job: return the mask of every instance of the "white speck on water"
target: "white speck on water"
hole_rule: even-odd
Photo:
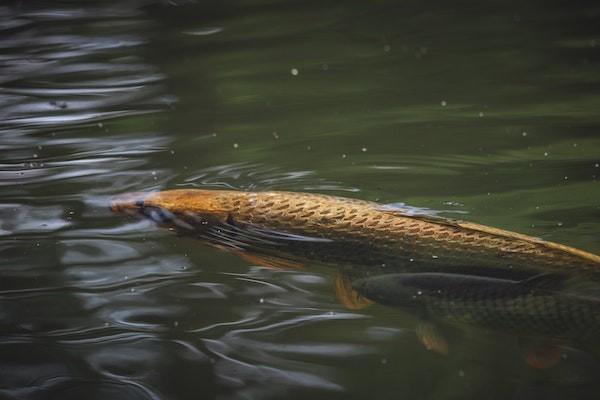
[[[387,266],[385,265],[387,264],[383,263],[382,262],[381,267],[385,268]]]
[[[361,151],[364,152],[368,151],[367,150],[367,148],[366,147],[362,147]]]
[[[559,226],[563,226],[563,223],[562,222],[558,222],[557,225],[557,226],[561,227]]]
[[[544,156],[546,157],[550,154],[548,152],[544,152]]]
[[[130,278],[126,275],[124,278],[124,280],[128,280]]]
[[[564,180],[568,180],[568,176],[564,176]]]
[[[98,128],[103,128],[103,124],[104,123],[100,122],[97,124]]]
[[[297,68],[293,68],[291,69],[291,73],[293,76],[297,76],[299,74],[299,70]]]
[[[418,295],[422,295],[423,293],[420,289],[417,293]]]
[[[414,262],[414,260],[415,259],[411,258],[410,257],[409,262]]]
[[[38,158],[38,154],[36,153],[34,153],[33,156],[33,158]]]
[[[434,259],[438,259],[439,257],[436,255],[432,255],[433,260]]]
[[[175,150],[170,150],[170,154],[173,155],[175,154]]]
[[[215,133],[214,131],[212,134],[213,137],[216,137],[217,135],[216,131]]]
[[[484,117],[484,113],[483,112],[479,112],[478,116],[480,117]]]
[[[440,103],[442,107],[446,107],[447,106],[447,102],[444,100],[443,99]]]
[[[384,45],[383,49],[385,53],[386,52],[389,52],[391,50],[391,46],[389,45]]]
[[[347,159],[347,155],[346,154],[342,154],[341,157],[345,159],[346,157]]]
[[[38,150],[42,150],[43,146],[39,145],[37,147]]]
[[[151,174],[152,176],[156,176],[156,171],[152,171]]]
[[[383,365],[387,364],[388,361],[387,358],[382,358],[381,360],[381,364],[385,364]]]
[[[309,144],[307,147],[307,151],[311,151],[312,149],[312,148]]]
[[[458,376],[461,377],[461,378],[465,376],[465,372],[463,370],[459,370],[458,372]]]
[[[595,163],[595,168],[599,168],[600,167],[600,163]]]
[[[237,143],[233,143],[233,148],[237,149],[239,146],[239,144]]]
[[[524,131],[523,133],[522,131],[522,136],[525,137],[529,134],[528,133]]]
[[[264,298],[260,298],[259,301],[260,304],[263,304],[264,302]]]
[[[272,132],[272,137],[273,135],[274,139],[279,139],[279,136],[277,132]]]
[[[329,67],[328,64],[323,64],[322,67],[323,70],[326,71],[327,71]]]
[[[131,288],[130,291],[130,292],[134,293],[135,292],[135,288]]]
[[[573,147],[577,147],[579,145],[577,143],[573,143]]]

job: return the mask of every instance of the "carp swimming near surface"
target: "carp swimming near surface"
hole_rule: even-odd
[[[600,257],[581,250],[525,235],[474,223],[424,215],[414,215],[373,202],[319,194],[276,191],[250,192],[227,190],[180,189],[146,193],[130,193],[113,198],[111,209],[116,212],[143,215],[181,234],[196,237],[216,246],[236,251],[241,254],[266,260],[285,260],[282,265],[294,265],[297,261],[320,262],[350,267],[352,278],[373,274],[396,272],[447,272],[521,279],[548,272],[571,273],[587,272],[594,276],[600,272]]]
[[[380,304],[401,307],[426,318],[442,319],[449,322],[467,324],[522,336],[532,336],[575,339],[581,341],[597,341],[600,333],[600,297],[580,295],[575,292],[565,290],[565,281],[560,275],[544,274],[520,281],[454,274],[436,273],[399,273],[354,280],[353,286],[360,294]]]

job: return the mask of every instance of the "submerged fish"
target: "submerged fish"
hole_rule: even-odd
[[[375,272],[362,266],[378,267],[381,273],[393,271],[446,271],[493,276],[529,276],[550,271],[600,273],[600,257],[571,247],[516,233],[473,223],[423,215],[411,215],[401,210],[390,209],[378,203],[326,195],[289,192],[247,192],[224,190],[173,190],[151,193],[131,193],[115,198],[111,205],[112,211],[144,215],[183,234],[195,236],[215,245],[263,258],[311,261],[353,266],[353,278]]]
[[[580,295],[573,291],[564,290],[565,281],[562,277],[551,274],[545,274],[521,281],[517,281],[455,274],[433,273],[399,273],[360,279],[353,282],[354,289],[367,298],[381,304],[406,308],[425,318],[432,319],[440,319],[453,323],[462,323],[521,336],[531,336],[572,339],[584,342],[597,341],[600,333],[600,297],[595,297]]]

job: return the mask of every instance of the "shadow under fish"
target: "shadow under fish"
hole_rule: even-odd
[[[448,345],[443,335],[432,321],[441,321],[455,325],[466,325],[526,338],[530,344],[538,342],[540,346],[530,346],[526,355],[526,361],[534,367],[545,368],[553,365],[560,360],[560,345],[572,344],[594,351],[600,342],[600,298],[578,293],[577,284],[561,275],[544,274],[520,281],[465,275],[438,273],[398,273],[353,280],[352,286],[361,295],[372,301],[385,305],[400,307],[427,321],[417,328],[417,334],[426,347],[443,354],[448,352]]]

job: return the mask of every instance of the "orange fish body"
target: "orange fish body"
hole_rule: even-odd
[[[546,272],[568,273],[586,271],[595,274],[600,272],[600,257],[571,247],[508,231],[472,223],[422,215],[410,215],[373,202],[326,195],[290,192],[247,192],[224,190],[203,190],[186,189],[149,193],[133,193],[114,198],[111,207],[113,211],[145,215],[180,232],[197,236],[217,245],[235,248],[239,251],[277,257],[310,260],[336,264],[365,265],[411,271],[448,271],[454,269],[464,273],[479,273],[486,271],[501,271],[525,275]]]

